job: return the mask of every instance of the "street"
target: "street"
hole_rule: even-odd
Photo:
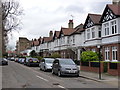
[[[39,67],[28,67],[24,65],[17,63],[13,61],[9,61],[9,62],[8,66],[1,66],[3,67],[2,70],[2,84],[3,88],[61,88],[70,90],[68,89],[73,88],[117,88],[117,87],[107,84],[99,82],[98,82],[91,80],[80,77],[70,77],[66,76],[62,77],[58,77],[57,75],[52,75],[50,71],[48,72],[41,71],[40,72]]]

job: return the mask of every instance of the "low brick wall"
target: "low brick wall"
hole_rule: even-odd
[[[117,69],[110,69],[110,63],[108,63],[108,74],[112,75],[117,76],[119,75],[120,77],[120,63],[117,63]]]
[[[81,66],[80,65],[80,70],[87,71],[94,72],[98,73],[99,71],[99,67],[91,67],[90,63],[89,61],[89,66],[82,66],[82,63],[80,64]],[[104,70],[103,67],[103,63],[101,63],[101,72],[105,71]]]

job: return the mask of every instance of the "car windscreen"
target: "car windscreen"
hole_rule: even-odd
[[[63,65],[74,65],[76,64],[72,61],[74,60],[68,59],[64,60],[60,60],[60,64]]]
[[[45,62],[48,63],[53,63],[54,59],[46,59]]]
[[[33,61],[40,61],[36,58],[32,58]]]

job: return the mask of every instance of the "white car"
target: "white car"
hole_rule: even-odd
[[[41,70],[45,71],[50,70],[52,70],[52,64],[55,59],[53,58],[43,58],[40,63],[39,65],[40,69]]]

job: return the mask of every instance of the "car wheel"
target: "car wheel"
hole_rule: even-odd
[[[42,70],[41,66],[40,65],[40,70]]]
[[[52,74],[54,74],[53,68],[52,70]]]
[[[59,69],[58,74],[58,76],[61,77],[61,71]]]
[[[46,69],[44,66],[44,71],[45,73]]]

